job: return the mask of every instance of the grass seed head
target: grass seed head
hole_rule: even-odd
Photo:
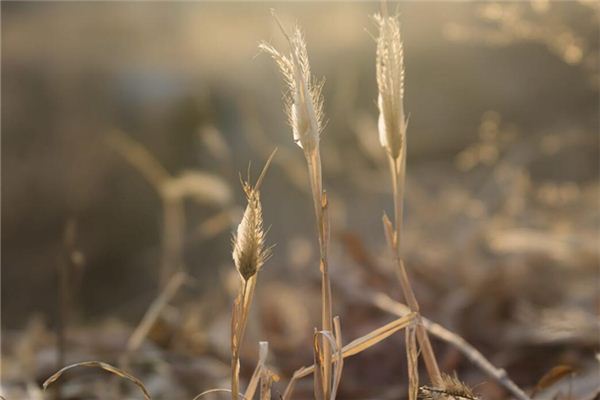
[[[239,224],[233,240],[233,258],[237,269],[242,278],[246,281],[256,274],[263,264],[268,256],[268,249],[265,248],[265,236],[263,228],[263,222],[261,205],[258,191],[254,191],[247,183],[244,183],[244,189],[246,193],[248,204],[245,209],[241,223]]]
[[[376,70],[378,90],[378,101],[379,115],[378,126],[380,143],[394,159],[398,159],[405,141],[406,125],[403,102],[404,94],[404,73],[403,46],[400,33],[400,25],[397,17],[377,15],[374,16],[380,33],[377,38],[376,65]]]
[[[470,400],[479,400],[479,398],[470,387],[460,380],[454,372],[454,375],[444,374],[442,376],[443,387],[430,387],[424,386],[420,388],[420,399],[425,400],[445,400],[449,399]]]
[[[259,48],[269,54],[276,62],[284,78],[287,88],[285,99],[285,104],[288,121],[292,128],[294,140],[304,151],[311,154],[318,148],[320,135],[323,125],[323,98],[321,93],[324,81],[316,81],[311,74],[304,36],[299,28],[295,27],[290,37],[280,25],[280,28],[288,40],[290,47],[290,53],[285,55],[266,42],[260,43]]]
[[[256,184],[253,186],[247,181],[242,181],[242,186],[247,199],[247,205],[241,221],[233,238],[233,259],[237,270],[244,281],[247,281],[259,271],[265,262],[271,256],[271,247],[265,246],[265,239],[266,233],[263,226],[263,221],[262,208],[260,198],[260,186],[272,159],[275,153],[275,150],[267,161]]]

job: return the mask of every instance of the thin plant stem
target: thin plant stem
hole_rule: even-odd
[[[311,189],[316,218],[320,255],[321,286],[322,300],[322,329],[325,331],[333,332],[332,323],[332,313],[331,286],[328,269],[328,259],[327,255],[329,236],[328,228],[327,201],[322,189],[322,178],[320,154],[319,149],[305,154],[307,162]],[[329,398],[331,387],[331,347],[327,340],[322,340],[323,358],[323,390],[325,399]]]
[[[162,257],[160,271],[160,280],[159,291],[162,292],[166,287],[170,281],[177,273],[183,271],[182,264],[182,258],[184,241],[185,221],[185,213],[183,199],[166,195],[163,190],[161,193],[163,206],[162,248]]]
[[[239,298],[239,305],[236,301],[234,308],[239,307],[239,309],[234,311],[234,318],[239,318],[238,322],[236,325],[237,332],[232,331],[232,335],[236,335],[237,341],[237,345],[232,350],[231,373],[232,399],[237,398],[239,393],[239,371],[240,351],[244,336],[256,284],[257,278],[256,274],[247,280],[243,281]]]
[[[443,383],[440,371],[429,338],[420,318],[419,309],[419,305],[409,280],[407,272],[402,259],[401,244],[400,237],[402,225],[403,211],[403,194],[405,178],[406,147],[404,144],[402,152],[399,158],[395,159],[389,156],[389,163],[391,171],[394,203],[394,213],[395,227],[394,236],[391,244],[396,266],[396,271],[405,298],[411,311],[418,313],[416,331],[416,335],[420,345],[425,365],[431,381],[434,386],[441,386]]]
[[[183,272],[178,272],[172,277],[159,296],[153,301],[140,322],[128,340],[126,346],[128,355],[138,350],[147,336],[153,326],[159,318],[161,314],[178,292],[181,287],[185,284],[189,277]]]
[[[236,327],[239,332],[232,332],[232,335],[236,335],[239,341],[236,347],[232,349],[231,372],[231,390],[232,398],[236,399],[239,392],[239,349],[241,346],[241,337],[243,337],[244,327],[244,308],[246,291],[248,283],[245,279],[242,284],[239,303],[235,303],[234,307],[238,308],[238,312],[233,312],[241,319]]]

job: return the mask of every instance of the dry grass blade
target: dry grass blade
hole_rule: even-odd
[[[256,283],[256,274],[242,283],[242,288],[235,301],[232,314],[231,337],[231,349],[232,353],[231,368],[232,392],[233,399],[237,398],[239,391],[239,360],[240,350],[244,335],[250,308]]]
[[[87,367],[100,368],[113,374],[130,381],[140,388],[146,400],[151,400],[151,397],[144,385],[138,378],[122,370],[104,362],[94,361],[87,361],[70,365],[63,368],[48,378],[43,384],[43,389],[46,390],[49,386],[60,378],[63,374],[69,370],[80,367]]]
[[[265,368],[266,360],[268,354],[268,350],[269,344],[265,341],[261,341],[259,344],[259,355],[256,367],[250,380],[245,393],[244,397],[251,400],[254,396],[260,379],[261,379],[262,373]]]
[[[163,166],[158,161],[146,148],[124,133],[117,131],[113,131],[108,136],[107,142],[111,146],[128,162],[137,170],[139,171],[150,184],[154,186],[155,190],[160,193],[164,183],[172,177]]]
[[[267,368],[263,368],[261,373],[260,380],[260,400],[271,400],[271,393],[272,385],[274,381],[278,380],[278,378],[271,370]]]
[[[342,358],[346,358],[357,354],[377,344],[400,330],[405,328],[414,324],[417,316],[417,313],[409,313],[361,337],[342,347]],[[307,367],[302,367],[295,372],[286,389],[282,398],[284,400],[290,400],[296,381],[315,372],[315,364]],[[336,362],[338,355],[332,358],[332,362]]]
[[[386,214],[383,217],[383,222],[386,238],[392,252],[396,268],[395,269],[402,291],[411,311],[418,313],[420,308],[411,284],[404,264],[401,255],[400,237],[402,216],[402,193],[400,188],[403,187],[403,178],[401,183],[398,182],[398,175],[393,162],[390,157],[390,163],[392,170],[392,176],[394,199],[395,230]],[[426,368],[431,381],[434,385],[438,386],[442,384],[442,377],[427,332],[421,322],[421,316],[417,315],[418,322],[417,327],[417,338],[421,347],[423,357]],[[405,155],[404,149],[401,154]]]
[[[343,343],[341,330],[340,319],[338,315],[334,319],[335,346],[336,351],[334,356],[335,360],[335,368],[333,374],[333,378],[331,394],[331,399],[335,400],[341,379],[343,369],[344,359],[342,351],[343,347]]]
[[[204,241],[215,237],[234,226],[234,220],[237,220],[237,215],[242,215],[243,211],[239,207],[235,206],[218,212],[204,220],[196,226],[191,236],[186,243],[195,243]]]
[[[177,272],[171,279],[158,297],[153,302],[143,317],[141,321],[127,342],[127,351],[128,353],[136,351],[140,347],[150,330],[157,320],[164,309],[173,298],[186,281],[188,277],[184,272]]]
[[[418,352],[416,338],[416,328],[413,326],[408,326],[405,332],[405,341],[407,358],[408,374],[408,400],[417,400],[419,388],[418,363]]]
[[[282,396],[282,400],[290,400],[297,380],[309,375],[314,371],[314,365],[309,367],[302,367],[295,371],[286,388]]]
[[[108,136],[107,143],[139,172],[151,185],[162,201],[163,211],[162,258],[160,272],[160,291],[166,286],[171,278],[177,271],[182,269],[185,221],[184,199],[192,199],[199,203],[216,205],[220,207],[227,207],[231,202],[231,191],[228,185],[219,176],[201,171],[185,171],[178,176],[172,176],[144,146],[128,136],[118,131],[113,131]]]
[[[120,131],[113,131],[108,136],[107,143],[142,175],[151,186],[161,199],[163,207],[162,257],[159,275],[160,285],[160,291],[166,285],[174,270],[180,267],[183,236],[183,228],[185,220],[183,206],[181,199],[167,196],[164,189],[173,177],[143,145]]]
[[[315,331],[314,337],[315,365],[317,366],[315,369],[315,396],[317,399],[322,398],[323,394],[326,390],[322,386],[324,383],[322,377],[323,375],[325,358],[323,353],[324,349],[321,340],[325,340],[329,342],[329,347],[333,353],[330,358],[333,360],[334,366],[332,373],[332,385],[329,389],[330,395],[329,400],[335,400],[337,389],[341,380],[343,364],[343,356],[341,342],[341,330],[338,316],[334,321],[336,328],[336,336],[327,331]],[[340,338],[338,341],[338,333]]]
[[[389,323],[384,326],[373,331],[351,342],[343,347],[343,357],[345,358],[359,353],[369,348],[385,339],[400,330],[409,326],[415,322],[417,315],[416,313],[410,313],[403,317]]]
[[[319,332],[315,327],[315,331],[313,337],[313,346],[314,366],[313,370],[314,374],[314,390],[315,400],[328,400],[324,397],[326,391],[325,387],[324,374],[324,351],[323,347],[320,343],[319,338]]]
[[[205,396],[209,394],[216,393],[231,393],[233,392],[229,389],[209,389],[195,396],[192,400],[198,400]],[[242,399],[245,400],[249,400],[243,395],[238,393],[237,397]]]
[[[396,241],[394,229],[392,223],[389,218],[387,214],[384,212],[382,219],[386,241],[389,247],[393,249],[395,246]]]
[[[328,268],[329,221],[328,204],[327,196],[322,187],[322,180],[320,154],[318,148],[307,160],[317,222],[318,238],[320,254],[321,287],[322,301],[321,299],[322,311],[322,330],[332,332],[332,309],[331,286]],[[329,349],[329,344],[326,340],[323,344],[324,363],[323,368],[324,390],[323,397],[327,400],[330,396],[331,380],[332,376],[331,363],[331,349]]]
[[[452,332],[440,325],[421,316],[421,321],[424,327],[433,335],[457,348],[466,358],[481,369],[492,378],[497,381],[517,399],[522,400],[532,400],[529,396],[510,379],[505,370],[494,366],[485,356],[460,336]],[[392,299],[388,296],[382,293],[377,293],[372,296],[371,300],[373,304],[380,309],[391,313],[398,316],[402,316],[407,315],[411,312],[409,307]]]
[[[197,170],[188,170],[180,173],[179,175],[168,180],[163,184],[162,189],[163,194],[166,198],[173,199],[190,199],[200,204],[208,204],[223,207],[227,206],[231,203],[232,197],[232,192],[228,184],[220,177],[214,174]]]

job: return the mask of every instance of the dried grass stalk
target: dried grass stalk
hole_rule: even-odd
[[[413,313],[408,313],[402,317],[391,322],[361,337],[356,339],[341,348],[341,354],[342,359],[355,355],[375,345],[402,329],[415,324],[417,314]],[[306,367],[302,367],[295,371],[283,394],[282,399],[286,400],[290,399],[297,380],[314,373],[316,364]],[[339,353],[332,357],[332,362],[337,362],[339,357]],[[337,338],[332,340],[337,342]],[[341,341],[341,333],[340,338]]]
[[[247,387],[244,397],[248,399],[254,398],[255,393],[262,376],[263,371],[266,367],[266,360],[268,353],[268,342],[262,340],[259,344],[259,355],[256,367],[250,380]]]
[[[231,393],[233,392],[229,389],[216,388],[214,389],[210,389],[203,392],[195,396],[192,400],[199,400],[203,397],[210,394],[217,393]],[[244,400],[249,400],[243,395],[238,393],[238,398]]]
[[[403,47],[401,39],[399,22],[396,16],[388,16],[384,9],[384,15],[376,15],[374,20],[378,23],[379,33],[377,40],[376,66],[378,88],[379,122],[378,128],[380,141],[387,153],[392,179],[392,185],[394,205],[394,227],[384,214],[384,228],[388,243],[394,255],[396,270],[405,299],[412,311],[419,313],[419,307],[402,260],[401,241],[406,162],[406,123],[403,104],[404,98],[404,80]],[[435,385],[440,385],[442,380],[435,356],[426,331],[419,322],[416,329],[424,360],[431,382]]]
[[[128,354],[134,352],[139,349],[144,340],[164,309],[183,285],[189,277],[183,272],[177,272],[171,279],[158,297],[153,302],[148,309],[137,327],[129,338],[126,348]]]
[[[106,363],[97,361],[87,361],[85,362],[81,362],[67,366],[61,369],[48,378],[43,384],[43,389],[46,390],[50,385],[58,380],[63,374],[69,370],[80,367],[87,367],[100,368],[111,373],[134,383],[143,393],[145,400],[151,400],[151,397],[148,391],[140,380],[134,376],[125,371]]]
[[[324,359],[322,347],[320,343],[319,337],[319,333],[324,331],[318,331],[315,327],[313,338],[313,343],[314,371],[314,381],[313,379],[315,400],[327,400],[324,396],[325,389],[324,388],[324,365],[325,361]]]
[[[332,376],[332,385],[329,400],[335,400],[341,377],[343,366],[343,349],[341,343],[341,329],[339,321],[339,317],[336,316],[334,320],[335,332],[335,337],[330,331],[315,331],[313,343],[314,347],[315,365],[314,371],[315,399],[322,399],[323,393],[323,378],[324,365],[323,352],[321,349],[322,345],[325,341],[329,342],[332,353],[332,359],[334,364]]]
[[[303,150],[307,163],[309,178],[316,218],[320,255],[320,268],[322,276],[322,331],[333,332],[332,317],[331,288],[328,270],[328,256],[329,228],[327,208],[327,198],[323,190],[319,141],[324,122],[322,90],[323,81],[316,81],[311,73],[304,37],[298,26],[294,28],[292,35],[288,35],[278,19],[276,18],[278,24],[289,43],[290,51],[288,55],[283,54],[268,43],[260,43],[259,48],[269,54],[276,62],[284,78],[287,88],[285,106],[289,122],[292,128],[294,140]],[[323,359],[323,372],[322,377],[323,397],[328,400],[330,396],[332,374],[331,367],[331,350],[328,341],[323,341],[322,345],[314,348],[322,352],[318,357]]]
[[[408,326],[405,331],[405,342],[407,358],[408,374],[408,400],[417,400],[419,389],[418,362],[418,352],[416,338],[416,330],[415,326]]]
[[[270,248],[265,246],[265,232],[263,226],[262,208],[260,201],[260,187],[276,151],[273,151],[266,163],[254,187],[248,181],[242,182],[248,203],[241,221],[233,238],[233,259],[241,281],[240,290],[233,306],[231,328],[231,350],[232,354],[231,365],[231,392],[233,400],[237,399],[239,392],[239,368],[240,350],[244,335],[257,279],[257,274],[270,255]]]
[[[275,379],[275,375],[267,368],[263,368],[260,378],[260,400],[271,400],[271,392],[272,384]]]
[[[340,320],[339,316],[335,316],[334,321],[335,347],[336,351],[334,355],[335,363],[335,367],[333,374],[333,378],[331,395],[331,399],[335,400],[341,379],[344,361],[343,352],[343,341],[342,337]]]

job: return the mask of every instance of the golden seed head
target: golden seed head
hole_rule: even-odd
[[[379,115],[378,126],[380,143],[394,159],[398,158],[405,142],[406,126],[403,103],[404,91],[404,75],[403,46],[400,33],[400,25],[397,17],[374,15],[380,33],[377,39],[376,70],[378,89],[378,101]]]
[[[319,138],[323,125],[323,98],[321,93],[324,82],[315,80],[311,74],[305,42],[302,32],[297,26],[290,37],[283,31],[289,42],[291,49],[289,55],[283,55],[271,45],[263,42],[259,45],[260,49],[266,52],[274,59],[283,75],[287,88],[285,98],[286,110],[288,121],[292,128],[294,141],[309,154],[319,146]]]
[[[263,227],[263,220],[259,192],[245,182],[244,187],[248,203],[233,239],[233,258],[237,269],[242,278],[246,281],[257,273],[269,256],[270,252],[268,248],[265,248],[265,233]]]
[[[247,205],[241,221],[233,238],[233,252],[232,256],[237,270],[244,281],[248,280],[258,272],[271,254],[271,248],[265,246],[265,238],[266,234],[263,225],[262,207],[260,200],[260,187],[271,161],[275,154],[276,150],[271,153],[254,187],[247,181],[242,181],[242,186],[247,198]]]

